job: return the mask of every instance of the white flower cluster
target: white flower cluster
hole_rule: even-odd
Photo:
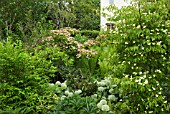
[[[72,97],[74,95],[78,95],[82,93],[82,90],[76,90],[75,92],[71,92],[67,90],[63,93],[66,94],[61,96],[61,100],[63,100],[67,97]]]
[[[103,111],[109,111],[110,109],[111,108],[107,105],[107,101],[103,99],[103,100],[100,101],[97,105],[97,107]]]
[[[69,96],[67,97],[72,97],[73,95],[73,93],[68,91],[67,89],[65,92],[65,95]]]
[[[75,94],[78,95],[82,93],[82,90],[79,90],[75,91]]]
[[[59,93],[64,95],[61,96],[61,100],[63,100],[64,98],[66,98],[66,97],[72,97],[73,95],[78,95],[82,93],[82,90],[76,90],[76,91],[70,92],[67,87],[67,84],[66,83],[67,81],[66,81],[62,83],[60,81],[57,81],[55,84],[51,83],[49,84],[50,87],[56,87],[56,90]],[[63,90],[64,90],[64,91]],[[63,91],[63,92],[62,91]],[[61,92],[62,92],[62,93]],[[63,93],[64,92],[64,93]]]
[[[60,86],[62,90],[66,89],[67,88],[66,81],[63,83],[62,83],[59,81],[58,80],[55,84],[55,85]]]
[[[116,95],[110,95],[109,94],[108,99],[113,101],[117,101],[117,97],[114,96]]]
[[[114,88],[118,86],[115,84],[114,83],[110,77],[109,77],[105,78],[106,79],[99,81],[101,82],[97,82],[98,90],[99,93],[97,94],[92,95],[93,98],[96,99],[97,99],[98,95],[102,100],[97,104],[97,106],[100,110],[108,112],[109,110],[110,112],[110,108],[108,104],[112,104],[115,100],[116,102],[118,98],[114,95]],[[100,96],[101,95],[103,96]]]

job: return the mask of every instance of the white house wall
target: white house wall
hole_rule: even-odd
[[[113,1],[107,0],[100,0],[101,10],[100,19],[100,23],[101,29],[105,31],[106,30],[107,30],[106,22],[107,23],[108,23],[107,18],[102,15],[103,11],[105,13],[111,14],[106,10],[103,10],[105,11],[102,10],[110,5],[109,3],[115,3],[113,4],[119,8],[123,7],[121,6],[126,6],[130,4],[130,0],[111,0]]]

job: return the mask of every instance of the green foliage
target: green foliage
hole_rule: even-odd
[[[20,0],[14,1],[16,0],[12,0],[4,1],[6,0],[1,0],[0,3],[0,39],[6,39],[11,34],[7,31],[11,31],[15,37],[12,37],[14,41],[19,39],[28,43],[28,42],[32,42],[32,40],[30,36],[42,35],[43,33],[48,31],[46,30],[53,29],[67,27],[86,29],[91,30],[96,29],[94,30],[99,30],[99,8],[100,10],[99,4],[99,0],[95,0],[91,1],[91,0],[86,1],[82,0],[81,1],[73,0],[49,0],[38,0],[34,1]],[[40,27],[36,25],[41,25],[41,27]],[[85,26],[88,24],[90,26]]]
[[[1,110],[14,110],[19,108],[20,109],[21,108],[23,112],[28,111],[27,113],[34,113],[43,112],[51,109],[46,105],[48,104],[53,103],[57,97],[53,97],[52,92],[52,91],[48,86],[48,75],[53,75],[55,67],[53,67],[51,62],[47,61],[46,58],[42,58],[41,53],[37,53],[33,56],[32,56],[25,51],[22,47],[22,44],[19,40],[17,43],[13,43],[9,42],[0,43],[0,76],[1,80],[0,87],[0,102],[1,102],[0,106]]]
[[[112,33],[112,41],[116,48],[116,54],[119,61],[115,67],[115,64],[113,69],[114,73],[114,78],[113,76],[114,81],[119,87],[120,97],[126,96],[129,98],[122,101],[124,102],[118,102],[115,106],[115,110],[119,113],[139,113],[137,112],[144,113],[167,113],[169,106],[168,108],[167,98],[164,93],[163,88],[164,88],[163,84],[169,82],[167,77],[170,71],[168,69],[170,65],[169,56],[170,45],[169,40],[169,30],[170,26],[169,22],[169,10],[167,6],[168,1],[161,0],[150,3],[142,0],[136,0],[132,6],[125,7],[121,9],[117,9],[114,11],[114,15],[110,20],[115,21],[115,29]]]
[[[66,99],[60,100],[59,101],[55,107],[55,111],[51,114],[74,114],[72,113],[77,114],[95,114],[97,111],[97,107],[95,103],[91,97],[81,97],[77,95],[73,95],[75,96],[69,97],[64,98]]]
[[[28,41],[30,40],[25,38],[27,38],[27,35],[31,35],[32,30],[37,22],[44,22],[46,17],[45,8],[46,10],[47,5],[44,0],[33,1],[19,0],[18,1],[12,0],[4,1],[6,0],[1,0],[0,2],[1,6],[0,11],[1,18],[0,25],[0,30],[2,30],[0,34],[1,38],[3,39],[7,37],[8,37],[8,32],[4,29],[11,31],[13,31],[16,35],[23,36],[18,38],[23,38],[20,40]]]
[[[99,31],[95,30],[81,30],[79,33],[83,36],[85,36],[89,38],[95,38],[99,35]]]

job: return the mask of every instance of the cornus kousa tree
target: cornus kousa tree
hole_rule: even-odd
[[[158,113],[165,114],[169,112],[168,109],[170,108],[168,104],[168,96],[165,94],[166,92],[164,85],[168,85],[169,80],[168,78],[170,64],[170,27],[169,12],[170,10],[168,4],[170,0],[156,0],[148,2],[148,0],[135,0],[132,5],[118,9],[111,7],[107,8],[114,11],[114,16],[109,19],[115,23],[115,29],[112,33],[113,42],[117,50],[117,54],[119,59],[119,63],[114,68],[115,73],[113,78],[119,87],[119,96],[123,99],[115,104],[114,110],[121,113],[145,113]]]

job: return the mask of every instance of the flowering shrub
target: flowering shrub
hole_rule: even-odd
[[[142,0],[138,0],[131,6],[125,7],[119,10],[114,10],[114,16],[110,19],[115,22],[115,29],[112,33],[112,39],[114,46],[115,44],[117,58],[119,61],[113,68],[114,81],[118,86],[119,95],[123,99],[115,104],[114,110],[119,113],[139,113],[137,112],[144,113],[167,113],[169,109],[167,98],[164,93],[163,88],[164,88],[163,83],[167,82],[167,76],[169,73],[168,66],[169,68],[169,52],[170,46],[168,29],[169,31],[169,25],[168,9],[166,5],[168,1],[164,0],[155,1],[150,3]]]
[[[94,46],[98,42],[91,38],[86,41],[87,37],[83,36],[79,35],[81,34],[74,35],[74,37],[70,36],[73,34],[79,33],[78,32],[78,30],[69,28],[63,28],[65,29],[55,30],[51,30],[50,32],[52,33],[51,36],[44,37],[38,40],[41,40],[38,42],[44,43],[48,46],[58,47],[63,51],[64,51],[71,56],[74,57],[80,58],[81,56],[85,56],[87,57],[92,56],[97,54],[98,53],[93,50],[89,48],[93,46]],[[81,41],[81,40],[86,40],[82,42]]]
[[[113,82],[112,77],[105,77],[105,79],[96,82],[98,87],[98,89],[96,93],[90,96],[93,98],[94,102],[97,102],[97,104],[96,104],[99,110],[97,111],[101,113],[106,112],[112,113],[114,112],[113,108],[114,110],[114,105],[118,102],[119,94],[118,96],[117,89],[118,89],[116,84]]]
[[[74,60],[73,64],[66,65],[60,60],[55,61],[56,64],[57,62],[57,69],[56,70],[63,80],[67,80],[69,85],[71,85],[74,90],[78,89],[82,89],[82,91],[87,91],[83,93],[91,94],[94,90],[95,92],[95,84],[91,83],[93,81],[93,77],[92,76],[96,68],[97,62],[97,52],[95,51],[95,47],[98,42],[94,39],[87,39],[87,37],[83,36],[82,36],[79,34],[75,35],[75,37],[72,37],[71,34],[76,33],[77,33],[77,30],[76,29],[64,28],[65,29],[56,30],[52,30],[52,35],[48,37],[45,37],[41,39],[42,41],[40,42],[45,44],[45,46],[52,47],[56,50],[55,48],[60,49],[59,51],[65,53],[62,55],[67,54],[63,57],[68,58],[63,60]],[[54,55],[56,54],[52,52],[53,56]],[[66,57],[70,56],[69,57],[69,58]],[[66,62],[68,61],[63,61]],[[74,67],[73,65],[74,63]],[[90,87],[91,85],[91,89]]]

